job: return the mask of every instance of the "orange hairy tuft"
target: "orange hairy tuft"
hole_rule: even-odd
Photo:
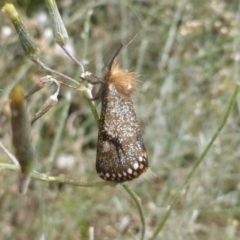
[[[108,81],[108,85],[113,84],[116,89],[119,92],[125,95],[129,95],[133,93],[135,91],[136,85],[136,76],[134,73],[128,72],[120,68],[119,67],[117,64],[114,64],[111,69],[108,73],[109,80]]]

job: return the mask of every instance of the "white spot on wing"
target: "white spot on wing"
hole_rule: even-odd
[[[103,152],[108,152],[110,149],[110,145],[108,141],[104,141],[106,142],[103,142]]]
[[[136,161],[133,165],[133,167],[136,171],[139,167],[139,165]]]
[[[116,90],[113,84],[111,84],[113,83],[109,84],[109,90],[115,92]]]

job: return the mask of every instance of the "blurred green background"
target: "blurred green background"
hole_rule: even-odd
[[[70,38],[68,47],[84,65],[85,69],[100,77],[104,74],[102,58],[113,43],[124,42],[130,35],[139,34],[119,59],[122,67],[127,68],[139,75],[138,89],[134,97],[137,114],[149,156],[149,164],[156,177],[147,179],[142,178],[129,184],[142,200],[147,227],[146,240],[150,237],[163,217],[176,193],[221,122],[239,77],[238,62],[240,58],[240,22],[239,1],[214,1],[120,0],[79,1],[67,0],[58,0],[57,4]],[[137,209],[131,198],[122,187],[82,188],[59,184],[48,184],[37,181],[32,181],[28,192],[24,197],[18,193],[18,172],[3,170],[0,173],[0,239],[89,239],[90,231],[94,230],[94,239],[134,239],[139,236],[141,224]],[[240,136],[239,101],[238,101],[225,127],[191,180],[187,188],[157,239],[211,239],[240,239],[240,182]],[[57,176],[64,176],[85,182],[100,180],[95,171],[96,142],[98,129],[86,100],[80,92],[62,87],[58,104],[48,113],[35,123],[32,129],[32,136],[38,157],[37,171]],[[1,12],[0,21],[0,138],[5,147],[12,152],[9,103],[8,95],[15,84],[20,83],[27,93],[41,77],[50,74],[40,69],[24,56],[16,32],[7,16]],[[54,42],[48,16],[43,1],[13,1],[26,26],[33,36],[41,52],[40,59],[48,66],[78,80],[81,73],[79,69]],[[52,84],[34,95],[28,103],[30,116],[37,112],[46,99],[56,90]],[[0,162],[11,163],[1,148],[0,153]],[[64,124],[63,132],[54,146],[54,140],[62,124]],[[68,82],[57,76],[51,75],[59,80]],[[4,5],[5,1],[0,1],[0,8]]]

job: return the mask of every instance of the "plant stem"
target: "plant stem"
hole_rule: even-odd
[[[70,81],[76,84],[77,85],[79,85],[79,83],[70,77],[57,71],[50,68],[45,65],[38,59],[34,59],[33,62],[34,62],[39,66],[45,70],[49,72],[53,73],[62,77],[69,80]]]
[[[145,218],[143,212],[142,203],[141,205],[141,200],[136,193],[132,190],[131,190],[127,184],[123,183],[122,186],[129,194],[131,196],[135,203],[139,212],[140,217],[141,219],[142,225],[141,238],[139,239],[143,240],[144,238],[146,226],[145,222]]]
[[[178,191],[169,208],[163,219],[157,227],[152,236],[149,240],[154,240],[163,227],[170,215],[173,209],[180,198],[181,194],[184,190],[189,182],[189,181],[204,158],[213,144],[216,139],[226,124],[231,112],[232,112],[234,106],[237,98],[240,86],[237,84],[226,112],[221,123],[214,134],[206,147],[202,153],[193,166],[192,170],[191,171],[188,175],[186,179]]]
[[[62,177],[49,176],[49,175],[43,173],[39,173],[35,171],[34,171],[32,172],[31,173],[31,178],[41,181],[50,183],[51,182],[58,183],[62,183],[76,186],[83,187],[93,187],[110,186],[114,187],[118,185],[120,183],[107,181],[91,182],[83,182],[77,181],[70,179]],[[16,165],[12,164],[0,163],[0,170],[6,169],[7,170],[11,170],[20,171],[20,167]]]

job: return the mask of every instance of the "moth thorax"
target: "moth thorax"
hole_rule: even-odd
[[[123,69],[119,68],[119,66],[115,64],[115,65],[112,66],[111,70],[107,73],[108,79],[108,85],[112,84],[118,92],[119,92],[125,95],[130,95],[135,91],[136,85],[136,75]]]

